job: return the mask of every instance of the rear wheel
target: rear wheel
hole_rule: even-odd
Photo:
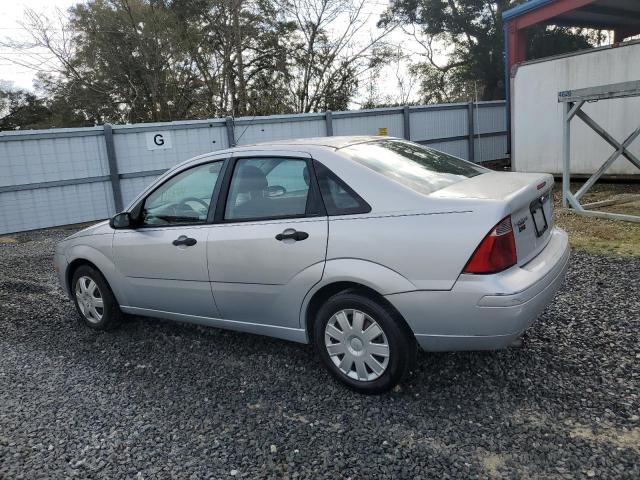
[[[117,326],[121,320],[122,314],[115,298],[102,274],[95,269],[87,265],[82,265],[73,273],[71,286],[74,302],[82,323],[91,328],[99,330],[109,330]]]
[[[357,292],[347,291],[332,296],[319,310],[314,325],[314,342],[319,355],[326,367],[333,376],[351,388],[362,393],[380,393],[391,389],[400,382],[413,366],[416,354],[416,343],[411,333],[397,314],[389,308]]]

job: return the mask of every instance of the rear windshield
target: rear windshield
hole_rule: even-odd
[[[351,159],[366,166],[371,169],[422,194],[428,194],[463,180],[491,171],[483,167],[439,151],[406,141],[390,139],[352,145],[339,150]]]

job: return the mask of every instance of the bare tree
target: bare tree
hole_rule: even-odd
[[[321,110],[331,106],[334,100],[341,100],[339,93],[353,94],[362,75],[382,60],[376,53],[376,48],[395,27],[390,24],[363,39],[372,14],[365,12],[366,0],[287,0],[284,4],[284,12],[297,26],[299,46],[294,50],[292,57],[292,68],[289,89],[294,99],[296,111],[307,112]]]
[[[0,55],[1,59],[7,60],[14,64],[24,67],[32,71],[42,73],[62,73],[72,56],[73,48],[72,33],[68,23],[68,19],[62,10],[56,8],[52,19],[29,8],[25,8],[24,21],[18,23],[29,35],[31,39],[18,41],[11,38],[0,40],[0,46],[10,49],[12,53],[22,54],[17,58],[9,57]]]
[[[187,118],[207,118],[226,115],[262,115],[347,108],[366,72],[391,58],[384,49],[385,39],[394,26],[375,29],[376,14],[366,12],[366,0],[285,0],[285,5],[269,0],[88,0],[74,4],[66,13],[59,10],[50,18],[28,8],[22,27],[32,36],[29,41],[7,41],[0,44],[25,56],[4,59],[37,72],[39,84],[47,99],[58,98],[66,116],[79,123],[164,121]]]
[[[410,68],[409,55],[405,54],[401,46],[397,45],[386,49],[385,55],[389,58],[388,62],[372,69],[368,72],[364,83],[361,87],[364,95],[353,102],[363,108],[372,108],[410,105],[415,103],[415,95],[417,88],[417,79]],[[393,83],[395,88],[389,88]],[[386,88],[379,88],[386,85]]]

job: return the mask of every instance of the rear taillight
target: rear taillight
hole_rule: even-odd
[[[514,233],[512,228],[510,216],[507,216],[496,225],[478,246],[465,267],[463,273],[482,274],[490,274],[499,272],[517,264],[517,258]]]

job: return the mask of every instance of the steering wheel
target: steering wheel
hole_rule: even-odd
[[[201,204],[203,207],[205,212],[209,209],[209,205],[206,202],[199,198],[195,197],[187,197],[183,199],[179,203],[178,207],[180,207],[184,205],[191,209],[191,207],[186,203],[191,202],[195,202]]]

